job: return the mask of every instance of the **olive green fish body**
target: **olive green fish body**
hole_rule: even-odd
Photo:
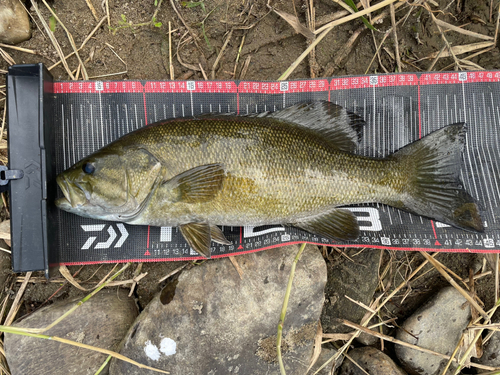
[[[363,124],[360,118],[329,102],[318,102],[307,105],[297,105],[275,113],[256,116],[236,116],[212,115],[186,119],[174,119],[147,126],[123,137],[81,161],[60,175],[57,180],[65,196],[56,203],[61,208],[83,216],[158,226],[178,226],[191,247],[206,255],[212,239],[223,244],[227,242],[216,225],[230,226],[276,224],[292,225],[330,238],[355,239],[360,231],[354,214],[338,206],[363,203],[380,202],[436,219],[468,230],[483,230],[478,209],[472,197],[461,188],[458,178],[465,129],[464,124],[451,125],[400,150],[387,158],[369,158],[354,154]]]

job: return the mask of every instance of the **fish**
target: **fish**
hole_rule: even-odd
[[[445,223],[464,230],[482,232],[484,228],[478,203],[463,187],[459,177],[467,125],[462,122],[448,125],[400,149],[387,157],[375,158],[356,154],[365,124],[362,118],[329,100],[296,104],[278,111],[247,115],[211,114],[166,120],[151,124],[127,134],[81,160],[58,175],[56,179],[63,196],[54,202],[59,209],[85,217],[141,225],[178,227],[189,246],[203,256],[209,258],[211,242],[230,245],[219,226],[245,226],[278,225],[291,226],[334,240],[357,240],[360,231],[356,216],[344,206],[372,203],[380,203]]]

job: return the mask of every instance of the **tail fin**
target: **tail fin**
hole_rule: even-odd
[[[390,158],[400,159],[401,172],[408,176],[409,185],[406,190],[408,195],[401,201],[390,204],[394,206],[467,230],[484,231],[483,224],[478,207],[473,197],[464,190],[459,180],[462,150],[464,145],[466,128],[465,123],[456,123],[436,131],[396,152]]]

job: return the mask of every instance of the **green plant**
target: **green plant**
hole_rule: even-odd
[[[181,5],[187,8],[193,8],[199,6],[200,6],[204,13],[205,12],[206,14],[205,4],[204,6],[204,1],[195,1],[197,2],[189,1],[183,1],[182,0]]]
[[[52,32],[55,32],[56,28],[57,22],[56,18],[54,16],[50,16],[49,19],[49,27]]]
[[[356,6],[353,0],[344,0],[344,2],[356,12],[358,12],[359,11]],[[362,21],[366,26],[368,28],[374,31],[377,31],[377,29],[369,23],[367,19],[366,18],[362,16],[363,17],[360,17]]]
[[[146,22],[134,24],[131,22],[129,22],[124,14],[121,14],[121,19],[122,20],[118,21],[118,27],[109,27],[112,32],[114,36],[118,30],[121,29],[129,28],[135,31],[135,28],[139,27],[148,26],[153,26],[158,28],[162,27],[162,23],[161,22],[157,22],[157,20],[155,16],[153,16],[149,22]]]

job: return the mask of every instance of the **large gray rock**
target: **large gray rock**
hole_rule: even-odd
[[[444,354],[451,355],[459,341],[459,340],[471,317],[470,307],[463,296],[453,287],[447,287],[442,289],[404,322],[396,337],[400,340]],[[437,356],[399,345],[396,345],[396,354],[402,365],[408,373],[427,375],[441,374],[442,368],[446,365],[447,360]]]
[[[346,319],[355,323],[359,323],[367,311],[357,304],[347,299],[346,295],[355,300],[363,303],[368,306],[372,300],[378,284],[378,269],[380,261],[380,254],[381,250],[375,249],[366,249],[361,252],[357,248],[345,250],[347,256],[354,256],[353,261],[343,257],[339,263],[329,269],[329,276],[326,291],[327,296],[329,300],[325,305],[325,309],[322,318],[322,323],[323,329],[327,332],[346,333],[353,330],[339,323],[339,319]],[[365,345],[372,345],[377,342],[377,338],[364,334],[356,339]]]
[[[364,372],[349,359],[345,359],[342,365],[339,375],[364,375],[367,373],[371,375],[406,375],[406,373],[393,362],[392,359],[381,351],[373,347],[361,347],[349,351],[348,354],[352,359],[367,372]]]
[[[19,43],[28,39],[31,37],[31,32],[29,19],[27,13],[19,0],[0,0],[0,42],[3,43],[14,44]]]
[[[120,353],[144,364],[169,371],[173,375],[232,374],[244,375],[251,374],[280,374],[276,361],[276,335],[278,322],[292,262],[299,248],[294,245],[240,256],[236,258],[244,273],[242,280],[228,258],[211,260],[180,274],[173,299],[163,299],[166,304],[162,303],[161,293],[153,299],[137,319],[124,341],[124,346]],[[284,327],[283,358],[288,374],[304,375],[311,357],[314,338],[324,299],[324,289],[326,281],[326,265],[317,246],[308,245],[297,266]],[[124,362],[112,360],[110,374],[117,375],[131,374],[138,375],[151,373]]]
[[[134,299],[128,298],[126,290],[121,290],[117,293],[116,289],[111,290],[102,290],[65,319],[44,334],[63,338],[106,349],[115,350],[138,314]],[[10,334],[5,334],[5,348],[6,356],[12,375],[65,375],[69,374],[90,375],[94,374],[106,359],[107,355],[48,340]],[[71,308],[77,300],[66,302],[58,303],[39,310],[13,326],[20,327],[41,328],[47,326]],[[101,374],[108,374],[109,365]]]

